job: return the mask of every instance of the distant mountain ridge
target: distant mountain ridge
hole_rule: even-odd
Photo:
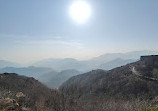
[[[48,86],[52,88],[56,88],[60,86],[60,85],[71,77],[82,73],[79,72],[87,72],[91,70],[101,69],[105,70],[109,70],[123,65],[129,64],[129,63],[137,61],[141,55],[151,55],[158,54],[158,51],[133,51],[135,52],[121,53],[117,53],[105,54],[88,60],[80,61],[72,58],[58,59],[48,59],[40,61],[37,62],[28,67],[5,67],[0,69],[0,73],[6,73],[4,72],[13,73],[18,73],[18,74],[36,78],[37,79],[44,83]],[[63,72],[65,70],[69,70],[70,72],[68,73],[66,72],[62,74],[62,70]],[[72,71],[71,69],[75,70],[77,72]]]
[[[39,67],[30,66],[28,67],[16,67],[18,68],[14,67],[7,67],[0,69],[0,73],[6,73],[4,72],[11,73],[16,73],[22,75],[28,76],[31,77],[35,77],[35,78],[39,76],[40,74],[47,73],[53,70],[51,68],[47,68]]]
[[[17,63],[12,62],[4,60],[0,60],[0,68],[9,67],[20,67],[21,65]]]
[[[77,60],[72,58],[56,59],[47,59],[35,62],[30,64],[31,66],[40,67],[47,67],[51,68],[56,71],[68,70],[69,69],[75,69],[84,72],[89,71],[94,69],[103,68],[104,70],[108,70],[116,67],[117,65],[118,67],[120,62],[121,64],[119,66],[127,64],[134,61],[137,61],[141,55],[153,55],[158,54],[158,51],[150,51],[146,50],[144,51],[136,51],[124,53],[110,53],[106,54],[86,60]],[[0,68],[11,67],[21,67],[23,66],[16,63],[11,62],[2,60],[0,60]],[[117,63],[119,61],[117,61],[119,58],[120,60],[118,64],[113,64],[112,62],[112,61]],[[109,66],[103,67],[104,65],[102,64],[107,64],[108,62]],[[112,64],[110,64],[111,62]]]
[[[74,69],[85,72],[88,71],[95,69],[101,69],[108,70],[116,67],[117,66],[125,65],[131,62],[137,61],[141,55],[151,55],[158,54],[158,51],[132,51],[134,52],[122,53],[112,53],[106,54],[96,57],[93,58],[88,60],[80,61],[72,58],[58,59],[48,59],[37,62],[33,64],[34,66],[43,67],[51,67],[55,70],[57,70],[62,71],[60,70]],[[106,65],[110,64],[109,65],[109,66]],[[119,61],[117,60],[120,59]],[[116,62],[115,64],[113,63]],[[105,68],[104,66],[105,63]]]
[[[52,88],[58,88],[65,82],[70,78],[77,75],[82,74],[82,72],[72,69],[68,69],[70,70],[64,70],[60,72],[53,76],[48,77],[51,79],[46,79],[48,80],[43,82],[49,87]],[[52,74],[52,72],[48,73],[51,74]]]
[[[78,71],[73,69],[65,70],[59,72],[55,71],[50,68],[42,67],[37,67],[31,66],[29,67],[23,67],[19,68],[11,67],[7,67],[0,69],[0,73],[16,73],[20,75],[28,76],[29,77],[33,77],[46,85],[50,88],[58,88],[60,85],[71,77],[82,73]]]
[[[51,67],[56,70],[58,71],[70,69],[82,70],[86,70],[86,66],[87,67],[85,63],[81,61],[75,60],[77,59],[70,58],[66,58],[64,59],[48,59],[37,62],[34,64],[32,65],[39,67]]]
[[[129,63],[135,62],[136,60],[129,59],[125,60],[120,58],[116,58],[118,59],[115,59],[106,63],[100,65],[99,68],[102,69],[111,69],[115,67],[117,67],[128,64]]]

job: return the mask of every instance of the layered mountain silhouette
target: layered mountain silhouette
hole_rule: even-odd
[[[85,70],[83,71],[87,70],[87,66],[84,61],[79,61],[75,59],[71,58],[67,58],[63,59],[48,59],[37,62],[34,64],[32,65],[39,67],[52,67],[53,69],[58,71],[71,69],[82,70],[82,71]]]
[[[70,78],[73,76],[75,76],[80,74],[82,73],[78,71],[73,69],[68,69],[70,70],[64,70],[60,72],[53,76],[52,75],[52,73],[55,74],[53,73],[55,72],[51,72],[47,74],[51,74],[51,77],[50,75],[49,79],[45,80],[46,81],[40,80],[44,82],[43,83],[47,85],[48,87],[53,88],[57,88]]]
[[[80,72],[87,72],[91,70],[101,69],[105,70],[109,70],[114,68],[117,67],[128,64],[129,63],[137,61],[139,59],[140,55],[154,54],[158,53],[157,51],[134,51],[136,52],[122,53],[114,53],[102,55],[98,57],[93,58],[88,60],[81,61],[74,59],[70,58],[64,59],[49,59],[37,62],[31,66],[27,67],[6,67],[0,68],[0,73],[6,73],[4,72],[12,73],[16,73],[18,74],[36,78],[37,79],[51,88],[58,88],[60,85],[71,77],[77,75],[82,73]],[[7,64],[3,62],[2,64],[5,64],[2,66],[6,66]],[[9,63],[8,66],[10,66]]]
[[[46,85],[50,88],[57,88],[63,83],[71,77],[82,73],[78,71],[73,69],[65,70],[59,72],[52,70],[54,69],[43,67],[37,67],[31,66],[29,67],[16,68],[14,67],[7,67],[0,69],[0,73],[6,73],[4,72],[11,73],[15,73],[26,76],[31,77],[33,77]]]
[[[0,60],[0,68],[9,67],[20,67],[20,64],[8,61],[4,60]]]
[[[148,61],[148,57],[151,58],[154,56],[147,56],[147,61],[143,59],[137,62],[128,64],[108,71],[102,70],[94,70],[81,75],[75,76],[71,78],[60,87],[60,90],[65,93],[65,94],[75,98],[90,99],[100,96],[101,97],[110,97],[127,99],[138,98],[152,99],[158,96],[158,81],[157,77],[158,73],[158,64],[157,66],[158,61],[158,57],[156,56],[157,59],[149,59]],[[137,69],[138,74],[137,72],[133,70],[133,68]]]
[[[4,72],[12,73],[16,73],[22,75],[28,76],[31,77],[35,77],[35,78],[44,73],[47,73],[53,70],[50,68],[42,67],[38,67],[30,66],[28,67],[17,67],[19,68],[15,67],[7,67],[0,69],[0,73],[6,73]]]
[[[129,63],[135,62],[135,60],[129,59],[125,60],[120,58],[116,58],[118,59],[115,59],[106,63],[100,65],[99,68],[102,69],[111,69],[115,67],[117,67],[128,64]]]
[[[50,89],[41,83],[37,80],[31,77],[20,76],[14,73],[6,73],[0,74],[0,110],[8,110],[35,111],[39,110],[46,111],[144,111],[144,109],[150,109],[151,111],[157,109],[158,99],[158,56],[154,55],[150,56],[142,56],[140,60],[136,62],[130,63],[126,65],[109,70],[105,70],[99,69],[90,71],[86,73],[77,75],[81,72],[74,70],[67,70],[59,72],[52,72],[46,74],[48,77],[54,73],[53,78],[50,78],[50,84],[54,84],[55,87],[62,83],[60,79],[64,78],[66,82],[62,84],[58,90],[54,90]],[[73,76],[68,81],[68,76]],[[41,77],[45,77],[41,73]],[[59,81],[54,83],[55,80]]]
[[[96,57],[92,58],[92,59],[80,61],[72,58],[58,59],[48,59],[40,61],[37,62],[33,64],[34,66],[41,67],[49,67],[53,68],[53,69],[58,71],[70,69],[75,69],[79,71],[86,72],[95,69],[100,69],[109,70],[122,65],[125,65],[132,62],[139,60],[139,57],[142,55],[151,55],[158,54],[158,51],[133,51],[135,52],[121,53],[112,53],[106,54]]]

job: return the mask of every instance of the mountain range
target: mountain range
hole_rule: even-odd
[[[53,79],[59,80],[59,83],[56,85],[60,84],[60,75],[63,77],[70,74],[70,71],[75,75],[62,84],[58,89],[50,89],[41,83],[37,80],[31,77],[27,77],[18,75],[14,73],[6,73],[0,74],[0,110],[34,111],[40,110],[45,111],[105,111],[157,111],[158,107],[157,108],[158,102],[158,75],[158,56],[144,56],[146,57],[136,62],[135,62],[109,70],[104,70],[100,69],[94,70],[81,74],[75,70],[66,70],[58,73],[58,72],[47,73],[47,77],[48,76],[53,73],[55,73]]]
[[[11,73],[17,73],[18,74],[27,76],[31,77],[35,77],[35,78],[44,73],[47,73],[53,70],[50,68],[42,67],[38,67],[30,66],[28,67],[8,67],[2,68],[0,69],[0,73],[6,73],[4,72]]]
[[[31,66],[29,67],[23,67],[19,68],[11,67],[7,67],[0,69],[0,73],[16,73],[22,75],[28,76],[29,77],[33,77],[35,78],[46,85],[51,88],[57,88],[63,83],[71,77],[82,73],[78,71],[73,69],[65,70],[59,72],[55,71],[50,68],[42,67],[37,67]]]
[[[46,79],[44,76],[45,81],[41,80],[41,81],[45,84],[50,88],[59,88],[59,86],[60,86],[70,78],[77,75],[82,74],[82,72],[72,69],[68,69],[70,70],[64,70],[55,74],[52,72],[48,73],[48,75],[51,74],[51,75],[50,77],[49,75],[49,79]],[[52,76],[53,73],[55,75],[53,76]]]
[[[20,67],[20,64],[8,61],[4,60],[0,60],[0,68],[9,67]]]
[[[60,59],[48,59],[36,62],[37,63],[31,64],[33,66],[23,67],[15,67],[19,65],[18,64],[10,62],[4,62],[3,59],[0,63],[1,68],[0,69],[0,73],[6,73],[4,72],[12,73],[16,73],[18,74],[36,78],[37,79],[51,88],[58,88],[60,85],[71,77],[88,71],[98,69],[109,70],[114,68],[117,67],[128,64],[129,63],[137,61],[139,59],[140,55],[151,55],[158,54],[158,51],[134,51],[136,52],[122,53],[114,53],[102,55],[88,60],[81,61],[74,59],[70,58]],[[10,66],[15,66],[13,67],[8,67]]]
[[[157,77],[158,73],[158,55],[156,60],[153,56],[149,56],[146,60],[142,60],[132,63],[119,67],[113,69],[108,71],[102,70],[101,69],[93,70],[89,72],[79,75],[72,77],[62,85],[59,89],[62,92],[70,98],[74,98],[75,100],[84,102],[84,106],[82,106],[83,110],[93,111],[97,111],[99,107],[99,111],[146,111],[144,110],[151,111],[156,111],[158,110],[157,105],[158,105],[157,99],[158,95],[158,81]],[[153,108],[149,108],[148,105],[152,106],[153,107]],[[139,106],[141,103],[141,107]],[[154,108],[153,106],[155,105],[156,105]]]
[[[42,67],[50,67],[54,69],[55,70],[59,70],[59,71],[63,70],[72,69],[76,69],[76,70],[84,72],[89,71],[95,69],[102,69],[107,70],[117,67],[115,66],[119,66],[127,64],[132,62],[135,61],[139,60],[139,57],[142,55],[153,55],[158,54],[158,51],[133,51],[135,52],[121,53],[112,53],[106,54],[96,57],[93,58],[88,60],[84,60],[80,61],[72,58],[58,59],[48,59],[36,62],[37,63],[32,64],[33,66]],[[105,65],[108,64],[110,65]]]

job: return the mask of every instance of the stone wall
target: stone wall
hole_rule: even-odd
[[[141,56],[141,58],[140,59],[143,64],[149,66],[154,66],[158,67],[158,55],[150,55],[148,56]]]

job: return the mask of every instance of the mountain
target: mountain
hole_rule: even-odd
[[[151,55],[158,54],[158,51],[132,51],[134,52],[122,53],[112,53],[106,54],[96,57],[93,58],[88,60],[84,60],[80,61],[72,58],[58,59],[48,59],[36,62],[37,63],[32,64],[33,66],[42,67],[50,67],[54,69],[55,70],[60,71],[70,69],[74,69],[79,71],[84,72],[100,68],[107,70],[114,68],[117,66],[125,65],[130,62],[137,61],[141,55]],[[118,60],[119,59],[121,60]]]
[[[129,107],[131,107],[130,105],[125,103],[131,102],[130,104],[140,104],[140,102],[144,103],[145,105],[145,100],[147,105],[150,101],[150,104],[158,104],[156,101],[157,101],[158,93],[158,56],[148,56],[144,58],[141,58],[141,60],[134,63],[131,63],[124,66],[118,67],[108,71],[97,69],[99,70],[93,70],[89,72],[79,75],[75,76],[71,78],[62,85],[59,89],[60,91],[64,93],[71,98],[75,98],[77,102],[78,101],[80,100],[83,102],[88,105],[91,110],[97,110],[100,104],[102,107],[106,104],[108,108],[112,108],[110,104],[116,104],[115,108],[116,107],[120,108],[120,107],[124,108],[124,109],[120,109],[119,111],[126,111],[130,110],[125,109],[125,104]],[[137,107],[138,106],[134,106],[132,107]],[[115,109],[111,110],[112,111]]]
[[[0,60],[0,68],[9,67],[20,67],[20,64],[8,61],[4,60]]]
[[[50,68],[42,67],[37,67],[32,66],[28,67],[23,67],[19,68],[11,67],[7,67],[0,69],[0,73],[6,73],[4,72],[11,73],[16,73],[18,74],[27,76],[36,78],[38,80],[46,85],[51,88],[58,88],[60,85],[71,77],[81,73],[82,72],[80,72],[76,70],[71,69],[67,70],[64,70],[60,72],[55,71]]]
[[[69,100],[64,97],[64,95],[63,95],[57,91],[53,90],[51,90],[33,78],[22,76],[12,73],[3,73],[5,74],[0,74],[0,110],[7,111],[14,111],[12,110],[19,111],[70,111],[70,110],[74,111],[72,107],[70,107],[74,104],[69,105]]]
[[[53,71],[51,71],[44,73],[41,74],[36,77],[36,79],[40,81],[48,86],[50,85],[46,83],[49,81],[51,81],[51,80],[54,76],[58,75],[59,72],[55,71],[51,70]]]
[[[41,67],[49,67],[53,68],[53,69],[58,71],[71,69],[86,70],[86,64],[85,64],[81,61],[75,60],[77,59],[70,58],[67,58],[63,59],[48,59],[37,62],[33,64],[34,66]]]
[[[10,110],[21,111],[143,111],[147,110],[152,111],[157,111],[158,102],[158,55],[153,55],[151,56],[141,56],[140,61],[132,63],[106,71],[101,69],[93,70],[89,72],[72,77],[60,86],[59,90],[54,90],[50,89],[41,83],[37,80],[31,77],[20,76],[14,73],[6,73],[0,74],[0,110],[4,110],[6,111]],[[70,71],[61,71],[60,75],[70,74],[70,72],[76,73],[75,69]]]
[[[138,62],[134,63],[132,63],[121,67],[115,68],[111,70],[107,71],[101,70],[94,70],[87,73],[72,77],[60,87],[60,91],[61,90],[67,94],[70,95],[74,95],[79,94],[81,97],[86,98],[93,96],[99,95],[97,94],[104,96],[110,96],[129,98],[133,97],[135,98],[140,96],[141,97],[147,98],[148,95],[152,95],[153,99],[156,96],[158,96],[158,82],[152,81],[142,77],[138,77],[138,76],[132,73],[131,66],[136,66],[140,63]],[[73,86],[73,91],[71,91],[71,89]]]
[[[118,59],[115,59],[106,63],[102,64],[98,67],[100,69],[109,70],[117,67],[131,63],[137,61],[135,60],[129,59],[125,60],[120,58],[116,58]]]
[[[39,67],[29,66],[31,67],[18,67],[20,68],[12,67],[7,67],[0,69],[0,73],[6,73],[4,72],[11,73],[16,73],[22,75],[33,77],[37,78],[38,76],[44,73],[47,73],[53,70],[51,68],[47,68]]]
[[[46,81],[44,82],[48,87],[53,88],[57,88],[70,78],[70,77],[75,76],[80,74],[82,73],[78,71],[73,69],[68,69],[70,70],[64,70],[58,73],[59,74],[54,74],[54,72],[52,72],[48,73],[55,76],[50,76],[49,78],[51,79],[47,79],[47,83]]]
[[[99,62],[104,61],[108,62],[117,58],[124,59],[125,60],[130,59],[135,60],[139,60],[140,56],[145,55],[154,55],[158,54],[158,51],[153,51],[146,50],[142,51],[135,51],[124,53],[110,53],[99,56],[94,58],[90,59],[90,61],[98,61]]]
[[[108,62],[112,61],[119,58],[119,59],[128,60],[135,60],[136,61],[140,59],[138,58],[142,55],[153,55],[158,54],[158,51],[151,51],[145,50],[143,51],[135,51],[124,53],[109,53],[101,55],[102,56],[95,57],[89,60],[87,60],[88,64],[92,64],[90,65],[94,64],[96,66],[107,63]]]

